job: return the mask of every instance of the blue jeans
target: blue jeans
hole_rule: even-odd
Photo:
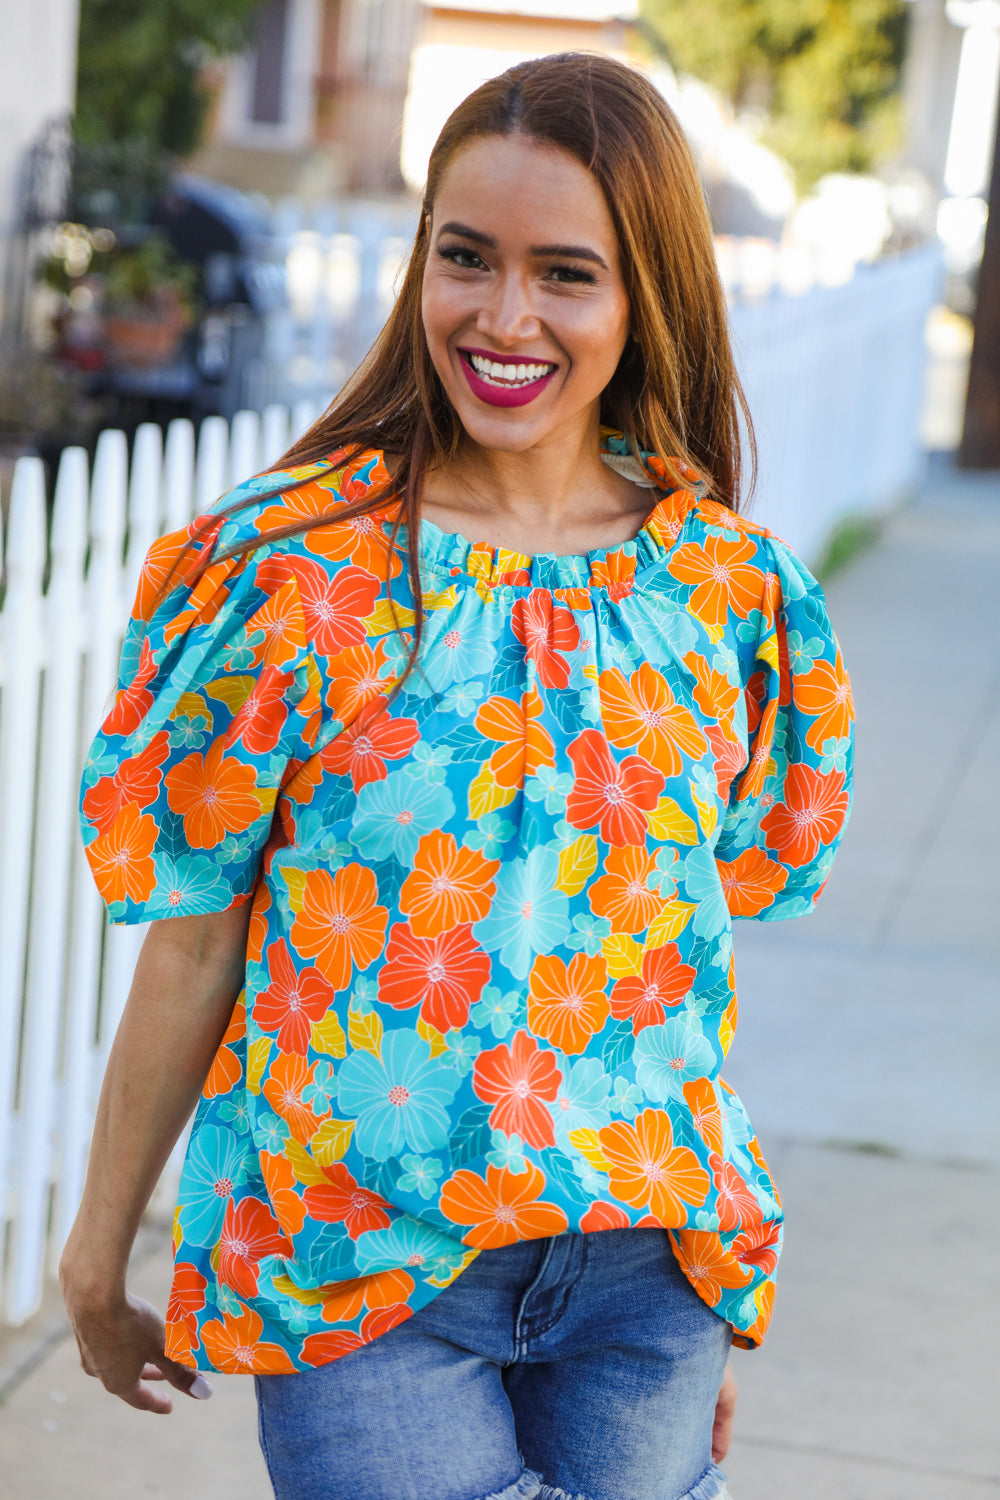
[[[710,1446],[714,1409],[730,1344],[731,1328],[699,1298],[680,1271],[664,1230],[629,1228],[535,1240],[481,1253],[455,1283],[404,1323],[355,1352],[308,1373],[256,1377],[260,1439],[277,1500],[638,1500],[717,1500],[726,1478],[711,1462]]]

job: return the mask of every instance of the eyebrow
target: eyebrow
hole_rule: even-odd
[[[548,244],[529,247],[531,255],[541,257],[550,256],[583,260],[596,264],[605,270],[609,269],[604,259],[595,251],[585,246],[575,246],[564,244]],[[453,234],[492,249],[496,249],[498,243],[495,237],[455,221],[450,221],[441,226],[440,234]]]

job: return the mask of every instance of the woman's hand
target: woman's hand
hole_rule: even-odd
[[[712,1461],[717,1464],[721,1463],[727,1454],[730,1444],[733,1421],[738,1392],[738,1386],[728,1364],[717,1400],[715,1411],[712,1436]]]
[[[167,1358],[164,1353],[164,1323],[156,1309],[142,1299],[126,1294],[114,1305],[98,1310],[76,1298],[64,1278],[64,1296],[72,1328],[77,1340],[82,1368],[89,1375],[99,1379],[107,1390],[135,1408],[165,1415],[173,1409],[168,1393],[154,1390],[148,1382],[164,1381],[195,1399],[207,1399],[213,1393],[209,1382],[195,1371]]]

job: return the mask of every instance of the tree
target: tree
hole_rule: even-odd
[[[200,78],[207,59],[243,49],[251,38],[254,15],[260,8],[261,0],[140,0],[81,0],[76,120],[77,137],[86,145],[101,148],[138,142],[153,152],[163,151],[180,156],[189,155],[199,143],[210,97]]]
[[[760,112],[768,117],[762,139],[788,160],[803,191],[828,171],[866,171],[895,147],[901,115],[899,89],[909,12],[905,0],[696,0],[640,0],[642,14],[663,43],[674,67],[716,86],[738,110]]]

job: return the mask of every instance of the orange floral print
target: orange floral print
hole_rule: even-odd
[[[853,695],[839,649],[834,664],[822,659],[816,661],[810,672],[793,677],[792,689],[795,702],[813,721],[806,733],[806,743],[819,752],[828,738],[839,739],[846,737],[854,717]]]
[[[282,1053],[270,1063],[267,1077],[262,1084],[262,1091],[272,1107],[286,1122],[295,1137],[305,1145],[314,1135],[321,1122],[311,1107],[302,1099],[302,1092],[313,1080],[316,1063],[309,1064],[306,1058],[293,1053]]]
[[[751,1225],[734,1238],[729,1250],[743,1265],[767,1275],[773,1274],[778,1262],[781,1238],[780,1225],[771,1221]]]
[[[633,1032],[636,1037],[646,1026],[662,1024],[666,1018],[666,1008],[679,1005],[690,991],[697,976],[695,968],[681,962],[678,946],[674,943],[670,943],[643,952],[641,976],[625,976],[616,982],[610,994],[611,1013],[618,1020],[631,1020]]]
[[[511,608],[510,621],[515,635],[524,647],[527,655],[534,661],[540,681],[545,688],[561,688],[568,685],[570,666],[564,653],[575,649],[579,641],[579,629],[570,611],[555,604],[547,590],[535,589],[527,596],[517,597]]]
[[[457,844],[454,834],[437,831],[420,837],[412,872],[403,883],[399,899],[400,910],[409,917],[411,930],[417,937],[433,937],[462,924],[471,924],[487,915],[495,888],[494,876],[499,867],[499,860],[486,860],[479,852]]]
[[[740,687],[730,682],[729,678],[713,668],[705,658],[696,652],[690,652],[683,658],[684,664],[694,676],[693,696],[696,703],[709,720],[718,725],[724,734],[730,738],[735,738],[734,717],[741,694]]]
[[[594,586],[606,589],[610,600],[617,601],[633,593],[635,585],[636,557],[619,550],[611,550],[603,557],[596,559],[592,567],[590,583]]]
[[[566,818],[573,826],[584,829],[599,826],[602,839],[617,848],[643,843],[648,832],[644,814],[655,807],[665,784],[665,776],[639,756],[628,756],[620,764],[616,762],[604,737],[596,731],[588,729],[582,732],[570,745],[567,752],[574,768],[574,786],[567,798]]]
[[[309,1047],[313,1022],[321,1020],[333,1002],[335,992],[320,972],[312,967],[297,970],[285,939],[281,940],[267,949],[266,965],[271,978],[269,987],[257,995],[253,1010],[254,1020],[263,1032],[277,1031],[277,1046],[283,1052],[305,1055]]]
[[[391,931],[384,962],[379,975],[379,1000],[399,1010],[419,1005],[421,1019],[442,1033],[466,1024],[471,1006],[478,1000],[490,977],[492,962],[475,941],[469,925],[458,926],[431,938],[418,937],[408,924],[395,924]]]
[[[706,740],[690,711],[678,704],[664,677],[646,661],[626,679],[617,668],[600,672],[599,683],[603,722],[608,738],[616,747],[635,747],[639,755],[669,778],[678,775],[683,767],[683,755],[698,760],[706,750]]]
[[[228,1374],[280,1374],[293,1373],[296,1368],[284,1349],[276,1344],[260,1341],[264,1323],[258,1314],[247,1308],[243,1308],[237,1318],[226,1312],[222,1321],[212,1320],[205,1324],[202,1330],[204,1347],[215,1369]]]
[[[482,1249],[499,1248],[522,1240],[552,1236],[564,1232],[569,1224],[564,1210],[552,1203],[538,1200],[546,1185],[545,1175],[530,1162],[526,1171],[515,1175],[507,1169],[488,1165],[484,1178],[466,1169],[460,1169],[445,1183],[441,1193],[440,1206],[444,1215],[454,1223],[471,1226],[463,1237],[463,1243]]]
[[[701,1205],[709,1194],[710,1180],[694,1153],[685,1147],[674,1147],[671,1119],[663,1110],[647,1109],[638,1115],[634,1123],[615,1122],[599,1130],[598,1135],[603,1154],[611,1164],[609,1180],[613,1196],[637,1209],[648,1205],[654,1217],[666,1226],[683,1223],[686,1216],[685,1204]]]
[[[754,917],[773,903],[776,896],[787,885],[788,873],[781,865],[769,860],[762,850],[754,848],[745,851],[733,862],[718,861],[718,869],[728,908],[734,917]]]
[[[515,1035],[510,1046],[504,1044],[479,1054],[475,1059],[473,1085],[478,1097],[494,1105],[490,1118],[491,1127],[519,1137],[535,1148],[555,1145],[553,1119],[546,1105],[556,1097],[562,1078],[554,1054],[539,1049],[536,1039],[520,1029]]]
[[[219,1276],[221,1282],[243,1297],[254,1297],[257,1292],[257,1264],[266,1255],[288,1256],[292,1254],[292,1245],[265,1203],[254,1197],[242,1199],[238,1204],[232,1196],[228,1199],[219,1247]]]
[[[290,683],[288,676],[277,665],[269,664],[264,667],[250,695],[234,717],[225,738],[225,747],[228,749],[241,739],[245,749],[254,755],[266,754],[273,750],[277,744],[288,715],[288,707],[285,696]]]
[[[257,570],[255,582],[269,595],[253,615],[252,641],[248,639],[246,648],[252,652],[252,665],[262,664],[283,667],[307,644],[296,579],[288,576],[288,564],[284,558],[262,558]]]
[[[344,1222],[350,1238],[355,1239],[363,1232],[389,1227],[391,1220],[385,1210],[392,1206],[381,1196],[361,1186],[342,1163],[335,1163],[322,1169],[327,1180],[325,1184],[309,1186],[305,1191],[305,1205],[310,1215],[324,1222]]]
[[[717,630],[723,626],[731,609],[743,619],[761,604],[763,580],[759,568],[751,563],[756,551],[753,541],[746,535],[731,539],[709,534],[699,543],[687,543],[673,550],[667,564],[669,572],[680,581],[695,585],[688,607],[707,627]]]
[[[528,1024],[532,1031],[566,1054],[573,1055],[583,1052],[592,1038],[603,1026],[609,1014],[609,1005],[605,990],[607,982],[607,967],[602,957],[577,953],[568,964],[556,956],[541,955],[536,958],[529,975]]]
[[[628,1216],[620,1206],[603,1200],[596,1200],[582,1216],[580,1222],[581,1231],[586,1233],[614,1229],[624,1229],[629,1227],[630,1221]]]
[[[666,904],[658,894],[650,890],[646,882],[655,865],[655,854],[639,844],[611,850],[605,861],[606,874],[595,881],[589,891],[589,902],[595,915],[609,919],[612,933],[636,933],[645,930]]]
[[[231,1091],[239,1081],[243,1074],[242,1062],[232,1046],[243,1041],[246,1035],[246,1014],[244,996],[242,992],[234,1006],[229,1023],[213,1060],[203,1091],[205,1098],[213,1098]]]
[[[256,792],[256,776],[253,768],[233,758],[224,758],[225,736],[219,736],[205,754],[194,752],[168,771],[164,779],[168,803],[172,811],[183,816],[186,841],[194,849],[211,849],[221,842],[227,834],[238,834],[250,827],[262,814],[261,802]]]
[[[769,847],[775,849],[787,865],[798,868],[814,860],[822,844],[830,844],[841,829],[846,818],[849,802],[844,773],[834,772],[824,776],[803,764],[792,764],[787,772],[783,803],[775,805],[760,823]]]
[[[374,648],[365,643],[347,649],[330,660],[328,671],[329,684],[326,691],[326,700],[335,718],[345,725],[351,725],[368,705],[384,697],[392,685],[393,677],[383,675],[387,659],[384,642],[379,641]]]
[[[291,1167],[286,1157],[261,1150],[259,1158],[261,1171],[270,1201],[282,1232],[290,1237],[300,1232],[307,1217],[306,1205],[297,1189],[297,1183]]]
[[[172,1282],[165,1315],[166,1324],[182,1325],[187,1331],[189,1348],[197,1348],[199,1343],[197,1327],[197,1313],[205,1307],[207,1280],[192,1263],[175,1263]]]
[[[713,725],[706,729],[706,737],[715,756],[714,767],[719,798],[725,804],[728,800],[730,788],[735,777],[743,771],[747,764],[747,754],[741,743],[728,737],[719,727]]]
[[[717,1195],[717,1209],[720,1229],[725,1232],[759,1223],[762,1217],[760,1204],[734,1166],[715,1153],[710,1153],[709,1165]]]
[[[718,1099],[712,1084],[707,1078],[686,1081],[682,1086],[683,1096],[691,1112],[693,1124],[711,1151],[721,1155],[723,1148],[723,1137],[721,1113]]]
[[[490,697],[477,711],[474,722],[477,729],[487,739],[500,742],[501,747],[491,754],[489,764],[494,778],[500,787],[520,786],[526,776],[535,776],[542,766],[553,766],[556,760],[552,738],[537,720],[544,710],[537,688],[532,688],[521,696],[520,704],[501,696]]]
[[[702,1298],[712,1307],[718,1304],[725,1289],[733,1289],[743,1286],[751,1279],[751,1272],[724,1247],[716,1234],[709,1231],[681,1229],[675,1231],[672,1236],[680,1263],[688,1279]]]
[[[132,802],[142,809],[156,801],[162,778],[161,767],[169,752],[169,733],[162,730],[150,741],[149,745],[134,758],[125,762],[113,775],[101,778],[83,797],[83,811],[90,823],[103,834],[111,828],[125,805]]]
[[[345,989],[350,980],[353,966],[360,970],[367,968],[382,951],[389,914],[387,908],[377,904],[378,891],[376,877],[369,867],[351,863],[331,875],[326,869],[313,869],[307,873],[301,911],[297,914],[291,930],[291,942],[302,957],[316,959],[320,969],[335,990]]]
[[[148,685],[156,677],[157,669],[148,637],[142,641],[139,665],[127,687],[117,693],[114,707],[102,726],[104,734],[129,735],[138,727],[152,706],[154,699]]]
[[[151,855],[159,836],[159,826],[151,814],[141,813],[137,804],[129,803],[119,813],[110,829],[88,845],[87,856],[101,897],[108,903],[121,902],[127,897],[136,902],[143,902],[149,897],[155,885],[155,870]]]
[[[379,580],[369,572],[350,566],[337,571],[332,575],[317,562],[300,558],[296,567],[305,628],[317,651],[326,656],[334,656],[350,647],[360,645],[365,639],[364,620],[372,611],[380,591]]]
[[[395,1269],[336,1283],[323,1296],[323,1317],[326,1322],[337,1322],[356,1317],[365,1305],[373,1312],[395,1307],[413,1292],[414,1280],[404,1271]],[[367,1341],[362,1332],[362,1342]]]

